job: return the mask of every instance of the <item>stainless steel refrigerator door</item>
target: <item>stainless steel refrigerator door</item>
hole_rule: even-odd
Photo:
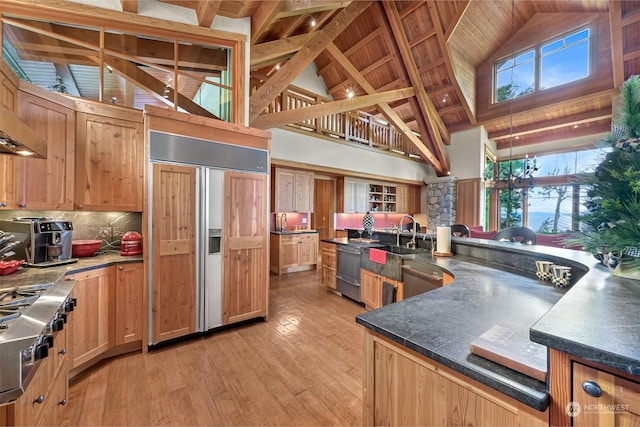
[[[204,172],[204,184],[205,190],[203,202],[204,212],[203,228],[200,233],[205,237],[204,246],[201,252],[201,258],[204,268],[203,281],[203,295],[204,329],[208,330],[222,325],[222,275],[223,271],[222,260],[222,237],[224,192],[223,187],[223,170],[210,168],[206,168]]]

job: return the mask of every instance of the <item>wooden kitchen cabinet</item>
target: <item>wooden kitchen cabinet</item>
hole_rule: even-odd
[[[70,101],[60,96],[56,96],[60,103],[45,99],[44,96],[52,97],[49,92],[38,88],[33,88],[34,93],[28,93],[21,90],[18,94],[18,116],[40,136],[47,141],[47,159],[26,158],[20,157],[16,158],[17,207],[22,209],[39,210],[72,210],[74,198],[74,172],[75,164],[74,160],[75,142],[75,112]]]
[[[17,188],[15,171],[17,156],[9,155],[0,155],[0,209],[15,209],[17,205]],[[0,103],[12,112],[16,112],[17,108],[17,103],[18,79],[3,61],[0,61]]]
[[[336,275],[337,258],[336,253],[336,243],[320,242],[321,250],[322,272],[322,282],[327,288],[337,290]]]
[[[575,362],[573,366],[573,379],[572,392],[574,407],[573,425],[577,427],[586,426],[640,426],[640,383],[629,380],[617,375]],[[598,391],[602,395],[591,395],[584,389]]]
[[[69,314],[64,330],[54,333],[54,347],[49,350],[49,356],[41,361],[24,394],[17,399],[13,404],[7,406],[10,421],[8,425],[31,426],[50,426],[59,425],[68,400],[68,367],[67,352],[69,331],[73,322],[73,313]]]
[[[549,426],[549,410],[540,412],[516,400],[452,370],[433,360],[399,345],[365,328],[364,333],[363,397],[363,425],[416,425],[521,426]]]
[[[375,309],[381,307],[383,304],[382,293],[383,295],[383,283],[390,283],[396,290],[396,301],[402,301],[403,287],[402,282],[377,274],[365,269],[361,269],[360,278],[360,282],[361,302],[365,304],[368,309]]]
[[[144,179],[144,141],[142,112],[124,108],[86,101],[77,102],[77,129],[75,190],[76,208],[89,211],[126,211],[141,212],[143,203],[142,198]]]
[[[223,324],[227,325],[245,320],[262,317],[266,319],[268,312],[268,290],[269,286],[268,275],[268,246],[267,175],[254,173],[225,171],[224,175],[223,248]]]
[[[144,310],[143,300],[144,272],[144,265],[141,263],[124,263],[115,265],[115,344],[118,345],[142,340],[142,334]]]
[[[312,269],[317,265],[318,257],[318,233],[305,233],[281,234],[271,233],[271,271],[279,275],[284,273],[288,273]]]
[[[314,174],[310,172],[279,168],[275,168],[275,177],[274,190],[275,200],[273,205],[276,212],[313,212],[314,178]]]
[[[346,178],[338,178],[338,204],[337,211],[347,213],[364,213],[368,210],[369,186],[368,182],[353,179],[344,177]]]
[[[115,293],[112,267],[106,267],[73,274],[69,276],[77,281],[72,294],[77,300],[77,305],[73,313],[74,323],[70,337],[71,369],[77,368],[83,364],[101,355],[114,345],[113,330],[109,323],[115,318]]]

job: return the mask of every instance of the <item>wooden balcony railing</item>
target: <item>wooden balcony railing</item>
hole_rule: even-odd
[[[287,125],[304,131],[367,146],[391,153],[403,154],[413,160],[422,161],[418,151],[406,137],[389,124],[375,116],[362,111],[352,111],[344,113],[337,113],[315,118],[307,119]],[[302,108],[332,101],[331,99],[323,97],[301,88],[294,86],[289,86],[286,90],[275,98],[265,109],[265,113],[272,113]],[[251,82],[251,90],[252,94],[260,86],[264,80],[252,75]]]

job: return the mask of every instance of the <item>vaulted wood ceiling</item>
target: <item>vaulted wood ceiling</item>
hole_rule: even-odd
[[[528,146],[534,153],[536,144],[587,135],[596,135],[611,129],[612,100],[625,78],[640,71],[640,1],[576,0],[516,0],[408,1],[272,0],[268,1],[158,0],[184,8],[193,9],[200,27],[210,27],[217,16],[232,18],[251,17],[251,72],[269,78],[250,97],[250,122],[256,124],[269,122],[262,116],[266,106],[313,61],[330,94],[336,101],[345,99],[347,89],[355,90],[356,96],[377,95],[364,98],[370,103],[362,109],[382,117],[406,135],[440,176],[450,171],[445,146],[451,143],[450,133],[482,124],[500,149],[513,145]],[[586,22],[593,23],[608,50],[598,52],[598,62],[593,64],[599,74],[589,81],[564,91],[551,91],[545,96],[496,106],[487,100],[487,65],[507,54],[508,46],[525,46],[534,39],[557,34],[559,24],[571,29]],[[137,13],[144,1],[146,8],[154,0],[120,0],[123,11]],[[405,90],[400,100],[382,102],[385,99],[398,99],[390,91]]]

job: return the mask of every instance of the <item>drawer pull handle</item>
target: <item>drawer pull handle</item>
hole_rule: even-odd
[[[61,400],[59,403],[58,401],[58,405],[63,406],[65,406],[67,403],[67,399],[65,399]]]
[[[602,395],[602,391],[599,385],[594,381],[588,380],[588,381],[583,382],[582,387],[586,394],[592,397],[596,398],[601,396]]]
[[[62,348],[64,349],[61,349],[58,353],[62,355],[65,355],[67,353],[67,349],[66,348]]]
[[[33,400],[33,404],[38,403],[38,404],[42,404],[45,400],[45,396],[43,395],[39,395],[37,399]]]

